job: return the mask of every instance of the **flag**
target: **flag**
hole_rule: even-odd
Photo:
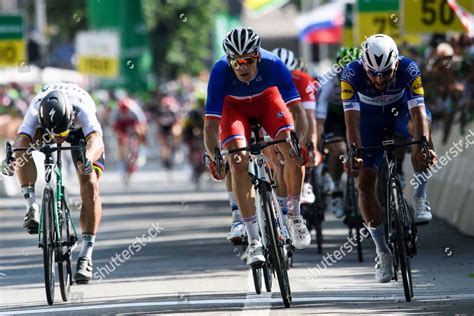
[[[447,0],[449,5],[451,8],[456,14],[460,20],[464,27],[469,37],[474,37],[474,15],[467,11],[460,5],[454,0]]]
[[[344,19],[345,6],[344,2],[332,2],[320,6],[312,11],[299,16],[296,20],[296,24],[299,30],[299,38],[311,43],[319,43],[334,44],[342,42],[343,29],[345,18]]]

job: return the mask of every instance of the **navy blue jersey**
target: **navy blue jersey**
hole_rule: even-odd
[[[399,60],[399,65],[389,86],[383,91],[376,89],[368,80],[365,70],[360,59],[347,65],[341,76],[341,97],[345,112],[348,110],[353,110],[375,112],[383,112],[389,110],[394,107],[406,106],[410,109],[417,106],[424,106],[424,92],[422,84],[420,71],[416,63],[410,59],[400,55]]]
[[[271,92],[276,87],[287,105],[296,101],[300,101],[300,97],[291,77],[291,73],[283,62],[275,55],[268,51],[263,49],[259,49],[260,55],[260,60],[257,67],[257,74],[249,83],[245,83],[238,80],[227,61],[226,56],[224,56],[215,63],[211,72],[208,87],[208,94],[205,113],[206,118],[221,118],[224,101],[228,97],[233,104],[252,102],[253,98],[259,97]]]

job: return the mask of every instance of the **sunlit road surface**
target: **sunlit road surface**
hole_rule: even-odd
[[[70,302],[62,303],[57,285],[54,306],[47,306],[43,282],[42,255],[34,236],[27,235],[21,225],[25,209],[20,198],[0,199],[0,314],[47,314],[82,315],[165,313],[194,313],[214,315],[238,314],[259,315],[315,314],[418,314],[437,313],[441,315],[474,314],[474,240],[461,235],[453,228],[438,220],[420,228],[419,253],[412,262],[415,297],[411,303],[405,302],[401,281],[382,284],[374,281],[374,247],[371,239],[363,242],[365,263],[358,263],[355,251],[332,263],[325,270],[313,244],[310,249],[296,252],[294,268],[289,272],[293,298],[292,308],[284,309],[275,277],[272,293],[255,294],[251,272],[240,260],[241,248],[232,246],[225,238],[231,219],[223,184],[204,184],[201,191],[195,191],[190,181],[188,169],[166,173],[153,164],[137,174],[129,188],[123,186],[117,173],[111,169],[102,180],[103,218],[93,255],[95,278],[89,285],[73,285]],[[347,230],[340,221],[328,213],[324,228],[324,253],[332,254],[347,242]],[[72,195],[74,218],[78,221],[80,203],[76,195]],[[316,271],[316,264],[323,268]]]

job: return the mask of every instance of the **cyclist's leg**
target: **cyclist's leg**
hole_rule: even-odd
[[[82,281],[86,282],[92,278],[92,253],[98,228],[100,224],[102,216],[102,208],[101,199],[99,193],[99,181],[102,173],[105,167],[105,162],[104,153],[100,158],[93,163],[94,172],[88,175],[83,175],[78,173],[81,199],[82,203],[81,207],[80,222],[82,233],[82,248],[78,258],[77,271],[75,276],[76,280]],[[85,138],[81,130],[76,132],[71,133],[68,139],[72,146],[79,144],[80,140]],[[78,151],[72,151],[72,158],[77,170],[77,162],[79,159],[79,155]]]
[[[288,207],[287,188],[286,184],[284,180],[284,166],[281,162],[283,159],[283,157],[276,146],[271,146],[264,149],[264,154],[269,160],[269,165],[273,172],[274,179],[276,187],[276,190],[275,190],[279,204],[283,214],[286,215],[288,211]]]
[[[383,151],[379,150],[380,151],[364,152],[362,156],[364,167],[359,170],[359,174],[356,180],[356,185],[358,190],[359,196],[358,200],[359,208],[374,242],[376,247],[377,261],[375,277],[378,282],[384,283],[389,282],[392,278],[392,258],[385,236],[385,229],[383,223],[381,206],[377,197],[376,189],[377,171],[380,167],[383,157]],[[384,128],[390,121],[384,119],[383,113],[373,113],[361,111],[360,131],[362,146],[376,146],[382,143],[384,135]]]
[[[253,264],[265,261],[260,240],[258,222],[252,197],[252,184],[248,175],[248,160],[249,156],[247,152],[241,152],[227,156],[232,176],[232,188],[240,210],[249,241],[247,264]],[[245,115],[236,110],[230,103],[224,102],[222,117],[220,123],[220,139],[222,148],[233,149],[245,146],[250,138],[250,127],[249,122]]]
[[[37,171],[35,163],[30,152],[16,152],[14,155],[16,162],[17,169],[16,173],[26,205],[26,213],[23,225],[30,233],[36,233],[39,225],[39,206],[36,201],[35,196],[35,185],[37,178]],[[13,147],[28,147],[32,145],[42,146],[41,138],[42,134],[38,128],[32,140],[30,135],[21,132],[17,136]]]
[[[300,207],[300,199],[302,190],[304,175],[304,166],[299,166],[296,157],[290,155],[291,143],[284,142],[277,145],[279,152],[283,155],[285,163],[284,172],[284,181],[287,187],[288,199],[289,228],[292,235],[294,246],[299,249],[303,249],[309,246],[311,241],[311,237],[302,217]],[[261,104],[264,111],[261,121],[264,128],[273,139],[284,139],[290,137],[290,133],[294,128],[294,122],[290,112],[280,95],[275,95]]]
[[[427,198],[426,189],[428,178],[423,175],[423,172],[427,170],[422,165],[416,157],[417,154],[415,146],[413,146],[411,156],[412,165],[414,170],[414,175],[415,181],[413,199],[415,211],[415,221],[418,223],[427,223],[432,219],[431,210]],[[411,137],[416,134],[413,121],[410,117],[408,110],[406,110],[407,112],[397,120],[397,131],[406,137]],[[429,129],[429,136],[428,141],[431,149],[433,146],[431,136],[431,122],[432,118],[429,109],[425,107],[425,123]]]
[[[243,225],[243,221],[242,216],[239,209],[235,195],[232,189],[232,172],[227,172],[225,180],[226,188],[228,196],[229,204],[231,209],[232,219],[232,224],[229,232],[227,236],[227,239],[235,243],[243,242],[241,241],[245,236],[245,229]]]

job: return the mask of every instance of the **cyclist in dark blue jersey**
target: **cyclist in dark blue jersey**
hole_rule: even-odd
[[[407,138],[412,137],[419,140],[423,135],[431,142],[430,128],[431,122],[431,114],[424,102],[424,92],[419,68],[415,62],[405,57],[398,55],[398,48],[392,38],[383,34],[376,34],[368,38],[362,45],[362,58],[349,64],[344,70],[341,77],[341,98],[343,102],[347,132],[348,143],[355,143],[356,147],[365,146],[377,146],[381,144],[384,138],[384,128],[390,128]],[[376,279],[381,283],[389,282],[392,278],[392,261],[390,252],[385,239],[385,235],[381,214],[381,207],[376,194],[376,189],[377,170],[380,166],[383,158],[383,151],[365,153],[355,161],[359,170],[357,180],[359,195],[359,206],[375,243],[377,252]],[[419,177],[423,180],[415,188],[414,198],[416,223],[428,223],[432,217],[427,205],[426,194],[426,177]],[[429,163],[425,162],[421,145],[414,145],[412,151],[412,163],[416,174],[424,171],[429,167]],[[436,162],[436,153],[431,149],[432,163]],[[345,166],[349,173],[348,162]]]

